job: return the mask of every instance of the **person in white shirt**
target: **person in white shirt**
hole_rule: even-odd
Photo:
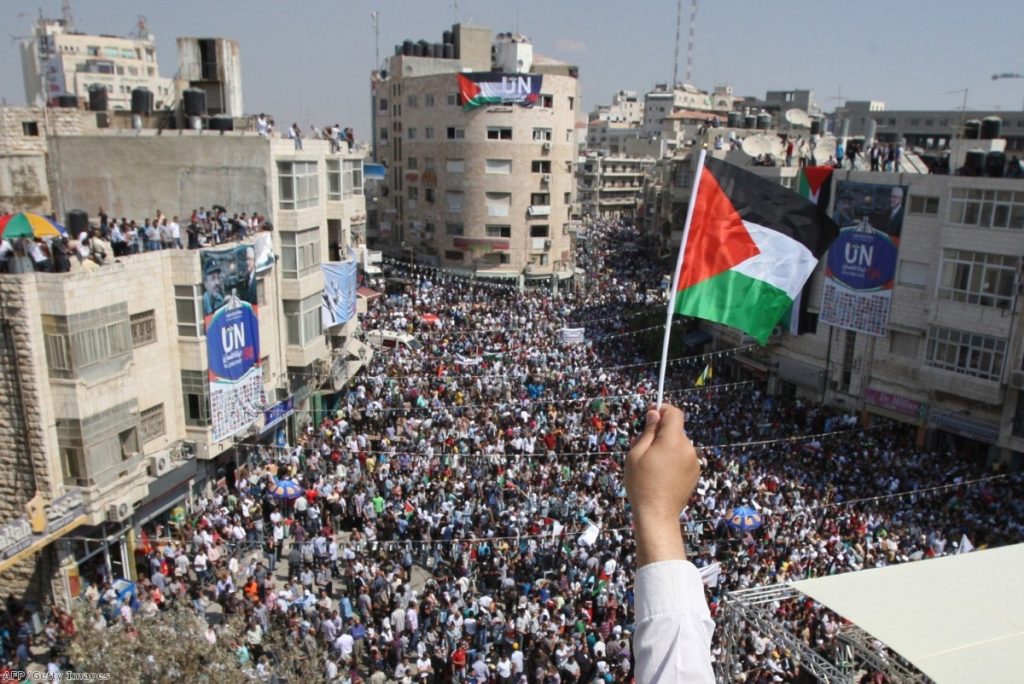
[[[636,681],[645,683],[714,682],[710,646],[714,629],[698,569],[686,559],[678,518],[696,487],[701,472],[696,452],[684,429],[684,417],[679,409],[664,403],[659,410],[648,409],[646,428],[627,455],[625,466],[625,484],[633,513],[637,550],[635,588],[636,630],[633,645]]]
[[[172,243],[174,245],[179,249],[183,248],[181,237],[181,229],[178,216],[174,216],[168,227]]]

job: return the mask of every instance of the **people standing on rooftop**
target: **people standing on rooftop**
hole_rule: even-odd
[[[303,150],[302,143],[302,133],[300,128],[297,123],[293,123],[290,129],[289,134],[294,142],[294,150],[299,151]]]

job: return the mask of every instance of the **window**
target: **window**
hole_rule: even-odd
[[[532,193],[530,203],[533,206],[548,206],[550,203],[550,197],[549,193]]]
[[[462,212],[462,208],[464,193],[460,191],[446,191],[446,200],[449,214],[459,214]]]
[[[548,128],[533,128],[533,141],[550,141],[553,139],[552,134],[552,129]]]
[[[417,129],[416,127],[409,127],[407,130],[407,138],[410,140],[416,139]]]
[[[449,261],[462,262],[464,259],[464,253],[460,251],[456,250],[446,250],[444,253],[445,260]]]
[[[34,121],[24,121],[22,123],[23,135],[27,137],[39,137],[39,131],[38,122]]]
[[[343,184],[342,191],[342,198],[348,199],[355,195],[356,196],[363,195],[363,171],[362,160],[354,159],[348,159],[343,161],[342,174],[343,172],[342,180]]]
[[[164,412],[164,405],[161,403],[140,412],[140,421],[141,439],[142,443],[146,443],[156,438],[165,434],[166,430]]]
[[[464,127],[458,126],[451,126],[446,129],[447,134],[447,138],[451,140],[458,139],[465,139],[465,131]]]
[[[929,263],[900,260],[898,276],[898,284],[923,289],[927,287],[928,269]]]
[[[891,330],[890,354],[912,359],[916,359],[918,356],[920,338],[917,334],[904,333]]]
[[[566,142],[572,142],[573,140],[573,129],[569,128],[571,129],[566,129],[566,137],[565,135]],[[602,136],[602,141],[604,138],[604,136]]]
[[[512,171],[512,160],[508,159],[487,159],[485,162],[485,173],[492,174],[509,175]]]
[[[957,330],[932,326],[928,333],[926,365],[987,380],[998,380],[1002,372],[1006,348],[1006,341],[994,337]]]
[[[418,200],[419,196],[418,192],[419,188],[415,186],[409,186],[407,189],[407,198],[411,200]]]
[[[423,171],[435,171],[435,162],[434,158],[430,157],[424,157],[424,164]]]
[[[531,171],[534,173],[551,173],[551,162],[548,160],[533,160],[531,163]]]
[[[1013,297],[1019,260],[1015,257],[944,248],[942,257],[938,295],[940,299],[1005,309],[1010,307]]]
[[[418,159],[415,157],[408,157],[406,161],[406,165],[408,170],[418,170]]]
[[[574,110],[575,98],[569,95],[568,100],[568,106],[569,110]]]
[[[546,266],[549,262],[549,255],[546,253],[539,253],[537,254],[532,254],[530,257],[530,263],[533,265]]]
[[[118,442],[120,450],[120,456],[122,461],[128,460],[138,455],[140,451],[137,428],[133,427],[118,433]]]
[[[427,187],[429,188],[424,188],[424,199],[429,203],[433,204],[435,201],[435,189]]]
[[[282,277],[288,279],[296,279],[319,271],[321,260],[321,241],[319,228],[315,227],[298,232],[280,232],[282,248]]]
[[[490,140],[512,140],[512,127],[488,127],[486,131],[486,137]]]
[[[265,306],[267,302],[266,293],[266,283],[264,278],[258,278],[256,282],[257,288],[257,306]]]
[[[389,145],[389,133],[387,127],[381,127],[379,131],[379,139],[381,145]]]
[[[540,94],[540,106],[543,108],[553,108],[553,95]]]
[[[328,201],[342,201],[342,181],[341,164],[340,160],[334,159],[328,159],[326,163],[327,191],[327,197]]]
[[[431,125],[424,128],[424,139],[433,139],[434,135],[434,129]]]
[[[194,426],[205,427],[210,425],[210,403],[208,373],[204,371],[181,370],[181,379],[186,426]]]
[[[136,348],[154,343],[156,339],[155,312],[153,309],[145,312],[131,315],[130,320],[132,347]]]
[[[507,238],[511,237],[511,225],[486,225],[485,230],[486,237],[497,238]]]
[[[424,107],[434,107],[434,94],[424,94]]]
[[[451,223],[446,223],[446,234],[449,236],[464,236],[464,225],[461,223],[449,222]]]
[[[281,209],[301,209],[316,206],[318,202],[318,186],[317,161],[298,162],[278,162],[279,188],[279,203]]]
[[[934,216],[938,214],[939,208],[939,198],[919,195],[912,195],[909,200],[909,205],[908,209],[910,214],[923,215],[930,215]]]
[[[178,333],[179,337],[202,337],[204,327],[201,302],[202,298],[202,287],[197,285],[189,286],[174,285],[175,303]]]
[[[485,201],[487,209],[487,215],[490,217],[505,217],[509,216],[511,203],[511,193],[485,192]]]
[[[407,107],[411,107],[413,108],[418,107],[418,95],[411,94],[406,96],[406,103]]]
[[[447,102],[449,106],[459,106],[459,96],[455,94],[449,94],[447,97]]]
[[[322,295],[318,293],[301,300],[282,300],[287,330],[287,344],[303,347],[313,343],[322,333],[322,324],[320,311]]]
[[[483,256],[483,263],[491,265],[502,265],[510,263],[510,254],[503,252],[491,252]]]
[[[383,112],[387,112],[389,108],[389,102],[387,98],[380,98],[378,106],[379,111]]]
[[[449,173],[464,173],[465,167],[464,159],[446,159],[446,171]]]
[[[550,233],[549,225],[530,225],[530,238],[548,238]]]
[[[1024,228],[1024,192],[1004,190],[989,190],[970,188],[953,188],[951,193],[949,214],[949,222],[955,224],[982,227],[1020,229]]]

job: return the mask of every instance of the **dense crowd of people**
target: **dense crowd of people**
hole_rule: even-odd
[[[246,445],[250,458],[198,501],[184,524],[151,528],[143,540],[138,592],[121,596],[108,578],[97,578],[87,590],[91,623],[78,629],[126,629],[172,603],[205,614],[215,602],[226,616],[244,622],[244,636],[232,645],[241,669],[257,680],[271,681],[281,661],[281,643],[303,651],[329,682],[630,682],[635,548],[623,482],[622,461],[652,399],[659,367],[637,353],[637,313],[663,310],[662,265],[649,257],[655,250],[630,228],[616,223],[593,223],[578,262],[586,272],[585,285],[561,291],[468,281],[435,269],[392,263],[387,268],[405,285],[373,304],[360,326],[410,334],[423,345],[381,348],[327,415],[308,415],[289,446]],[[687,432],[701,448],[702,482],[680,520],[690,559],[705,570],[711,614],[721,617],[723,597],[732,590],[955,553],[964,535],[977,547],[1021,541],[1024,506],[1013,494],[1021,479],[987,472],[984,460],[968,451],[917,448],[910,433],[896,424],[859,429],[855,420],[823,407],[768,394],[761,383],[730,376],[727,351],[683,359],[670,365],[667,398],[688,409]],[[746,682],[804,681],[798,657],[752,630],[729,660],[721,624],[712,647],[720,678]],[[831,657],[843,621],[810,600],[774,605],[775,615],[810,648]],[[758,529],[733,529],[728,513],[739,504],[755,507],[765,523]],[[714,380],[700,389],[692,385],[706,364],[715,363]],[[563,328],[586,328],[586,342],[567,343]],[[219,627],[210,627],[209,640],[217,643]]]

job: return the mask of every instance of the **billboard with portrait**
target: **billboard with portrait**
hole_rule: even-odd
[[[203,309],[206,333],[210,395],[210,415],[214,441],[221,441],[248,427],[261,417],[265,405],[259,339],[257,274],[270,266],[266,255],[259,253],[267,247],[258,241],[253,245],[241,245],[221,250],[204,250],[199,257],[203,276]]]
[[[828,250],[820,316],[821,321],[837,327],[876,336],[886,336],[897,263],[899,242],[901,237],[906,187],[839,181],[836,185],[833,218],[840,227],[840,234]]]
[[[357,266],[355,258],[342,262],[322,263],[321,267],[324,281],[324,289],[322,294],[321,315],[323,328],[327,328],[348,322],[356,314]]]

